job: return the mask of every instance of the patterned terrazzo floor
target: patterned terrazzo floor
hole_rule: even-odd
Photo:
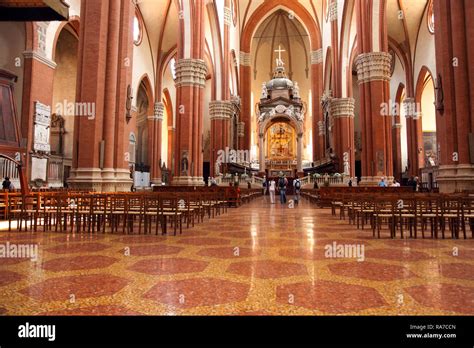
[[[330,215],[330,211],[317,209],[304,202],[293,209],[278,204],[272,205],[260,198],[251,203],[189,229],[184,229],[182,236],[143,236],[112,234],[20,233],[0,232],[0,245],[38,243],[40,252],[38,261],[0,258],[0,315],[35,315],[44,314],[79,315],[333,315],[474,315],[474,240],[408,240],[372,239],[371,232],[359,230]],[[324,246],[334,243],[364,245],[364,262],[353,258],[326,258]]]

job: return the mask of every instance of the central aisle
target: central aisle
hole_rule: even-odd
[[[304,202],[292,209],[285,205],[270,205],[266,196],[236,209],[229,209],[228,213],[183,232],[182,236],[70,235],[57,233],[39,234],[0,233],[0,243],[40,243],[40,264],[22,260],[3,260],[0,264],[0,314],[15,315],[38,314],[114,314],[219,315],[250,314],[254,315],[389,314],[474,314],[474,283],[472,259],[473,241],[460,241],[462,253],[453,264],[451,252],[457,241],[430,241],[372,240],[370,231],[361,231],[330,215],[330,211],[317,209]],[[366,260],[325,258],[325,246],[334,243],[364,245]]]

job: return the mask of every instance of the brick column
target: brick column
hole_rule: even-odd
[[[148,155],[149,157],[148,162],[150,165],[150,169],[151,183],[153,184],[160,185],[162,181],[161,174],[161,153],[162,145],[161,143],[162,125],[164,117],[164,104],[161,102],[156,102],[154,105],[154,114],[148,117],[148,136],[149,140],[148,145]]]
[[[391,55],[386,52],[371,52],[361,54],[356,58],[361,104],[362,152],[362,180],[361,184],[370,185],[376,184],[382,176],[389,177],[389,181],[393,175],[392,148],[391,132],[392,122],[390,115],[382,115],[381,111],[381,107],[385,102],[388,106],[389,96],[389,86]]]
[[[403,106],[405,110],[407,129],[408,160],[408,172],[410,176],[419,176],[419,171],[424,165],[423,145],[422,128],[421,112],[417,110],[417,107],[414,98],[406,98],[403,102]]]
[[[240,52],[240,92],[242,107],[241,113],[241,117],[243,128],[242,136],[239,139],[239,150],[250,150],[251,146],[251,116],[252,112],[251,97],[251,64],[250,53],[244,52]]]
[[[215,164],[218,157],[218,151],[221,150],[225,151],[227,146],[231,149],[229,132],[230,126],[230,121],[233,115],[233,105],[231,101],[213,101],[209,103],[209,108],[211,123],[211,175],[215,177]]]
[[[207,70],[204,60],[200,59],[182,59],[177,61],[176,66],[176,82],[177,104],[175,154],[175,168],[173,180],[173,185],[204,185],[202,174],[203,157],[202,152],[202,119],[203,105],[205,81]]]
[[[45,53],[39,48],[32,51],[27,51],[23,52],[24,60],[24,73],[22,103],[21,128],[21,137],[26,140],[26,158],[23,158],[25,166],[25,172],[29,183],[31,179],[31,159],[33,151],[34,141],[34,119],[35,117],[34,102],[38,101],[43,104],[51,106],[51,113],[55,113],[55,107],[52,103],[54,76],[56,65],[54,62],[45,57]]]
[[[400,117],[401,116],[397,115],[395,121],[395,122],[392,126],[392,137],[394,146],[392,150],[393,152],[392,157],[393,155],[394,169],[394,176],[400,183],[402,178],[402,173],[404,169],[402,166],[401,135],[401,130],[402,126],[400,122]]]
[[[474,132],[474,72],[472,65],[474,58],[474,29],[471,22],[474,11],[474,1],[460,1],[434,0],[434,15],[436,19],[435,37],[436,49],[436,60],[438,76],[436,80],[437,92],[437,128],[438,132],[437,141],[440,147],[439,174],[437,179],[441,192],[451,192],[474,188],[474,150],[470,152],[469,139]]]
[[[103,191],[125,191],[130,190],[132,183],[130,176],[126,154],[128,150],[128,138],[124,132],[127,110],[127,90],[131,82],[133,41],[132,34],[134,10],[133,2],[125,0],[81,2],[81,26],[78,57],[79,57],[76,99],[77,103],[85,103],[95,106],[95,117],[75,116],[73,169],[68,183],[73,187]]]
[[[357,30],[357,45],[360,55],[354,60],[357,67],[360,102],[360,115],[362,135],[362,185],[376,185],[382,176],[388,177],[388,181],[392,180],[393,171],[392,148],[392,120],[390,116],[382,113],[382,109],[387,109],[390,96],[389,85],[390,78],[391,56],[388,52],[388,34],[386,14],[387,4],[386,0],[356,0]]]
[[[353,176],[355,175],[355,160],[354,137],[354,116],[355,100],[352,98],[332,98],[330,104],[330,113],[334,120],[335,136],[335,151],[339,165],[338,172],[342,173],[348,170],[348,175]],[[345,158],[349,159],[347,162],[348,168],[345,167],[344,162]],[[344,156],[346,152],[348,156]]]
[[[321,105],[321,101],[323,81],[323,65],[322,67],[323,59],[322,49],[320,49],[311,52],[311,80],[312,102],[312,119],[313,149],[313,161],[321,160],[325,157],[324,140],[324,134],[320,134],[319,129],[319,125],[318,123],[323,121],[323,117]]]

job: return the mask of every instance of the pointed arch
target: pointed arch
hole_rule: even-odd
[[[265,1],[257,8],[249,19],[243,31],[241,39],[241,51],[246,52],[250,52],[251,44],[253,36],[259,25],[276,10],[282,8],[292,12],[300,21],[305,27],[310,36],[311,48],[312,50],[316,50],[322,47],[321,31],[316,17],[316,22],[306,8],[298,2],[294,1],[289,2],[288,0],[275,0],[273,1]]]

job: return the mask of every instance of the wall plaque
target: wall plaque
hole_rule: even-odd
[[[51,107],[43,104],[39,102],[35,102],[34,107],[35,112],[34,127],[34,144],[33,148],[35,151],[50,152],[50,136],[51,114]]]
[[[34,181],[39,179],[45,182],[46,182],[47,176],[47,165],[48,161],[47,158],[43,158],[33,157],[31,159],[31,181]]]

